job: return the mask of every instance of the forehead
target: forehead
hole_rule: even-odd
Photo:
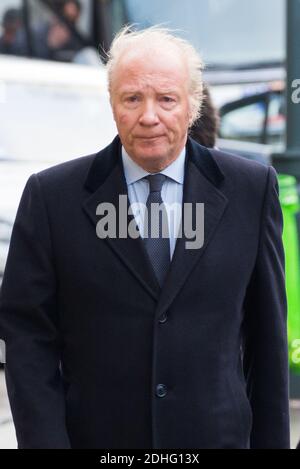
[[[127,88],[141,88],[149,86],[165,89],[173,89],[186,88],[188,81],[188,73],[186,64],[182,56],[177,53],[162,53],[155,51],[145,51],[142,53],[128,53],[123,56],[116,65],[112,80],[114,91],[120,91]]]

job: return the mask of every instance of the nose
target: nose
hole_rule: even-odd
[[[142,111],[139,121],[140,125],[145,126],[153,126],[158,124],[159,122],[159,118],[157,112],[157,110],[155,104],[152,100],[150,100],[145,102]]]

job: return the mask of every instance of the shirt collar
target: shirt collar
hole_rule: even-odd
[[[132,159],[128,154],[122,145],[122,159],[125,177],[127,185],[129,185],[134,183],[150,174],[137,164]],[[186,152],[186,147],[184,147],[178,157],[170,165],[160,172],[160,173],[165,175],[169,178],[182,185],[184,181],[184,172]]]

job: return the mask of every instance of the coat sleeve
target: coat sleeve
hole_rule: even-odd
[[[56,301],[56,280],[53,262],[51,239],[46,207],[43,198],[38,176],[32,175],[25,186],[14,225],[0,296],[0,337],[4,340],[6,348],[6,361],[5,370],[8,393],[14,421],[19,448],[70,448],[65,422],[65,403],[60,371],[60,345]]]
[[[287,330],[286,324],[287,308],[285,281],[284,251],[282,240],[283,218],[278,196],[278,183],[275,168],[269,167],[261,219],[260,236],[256,262],[246,294],[245,301],[244,342],[244,369],[247,382],[247,388],[253,416],[253,423],[250,444],[251,448],[290,448],[289,423],[289,408]]]

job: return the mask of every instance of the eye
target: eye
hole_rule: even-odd
[[[141,96],[138,94],[134,94],[130,95],[124,96],[123,102],[125,106],[126,107],[130,109],[135,108],[140,105],[141,100]]]
[[[160,102],[162,107],[167,110],[171,109],[176,105],[176,101],[175,97],[174,97],[167,95],[162,95],[160,98]]]
[[[174,102],[174,98],[173,98],[169,96],[163,96],[162,99],[165,103],[170,103]]]
[[[136,103],[139,99],[140,98],[136,95],[133,95],[126,97],[126,101],[130,103]]]

